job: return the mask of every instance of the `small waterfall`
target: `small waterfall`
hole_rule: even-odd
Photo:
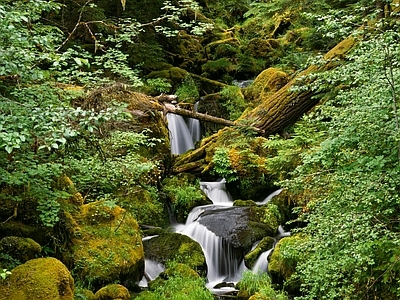
[[[266,204],[274,197],[278,195],[282,192],[283,189],[279,189],[275,191],[270,194],[261,202],[257,202],[257,205],[262,205]]]
[[[200,182],[200,188],[214,204],[222,205],[227,206],[231,206],[233,205],[232,198],[228,191],[226,189],[226,184],[225,186],[226,181],[225,179],[221,179],[221,180],[213,182]]]
[[[187,122],[187,126],[192,137],[193,143],[195,143],[201,139],[201,130],[200,121],[197,119],[192,118],[188,118]],[[194,111],[197,112],[198,110],[198,108],[199,102],[197,101],[194,106]]]
[[[196,207],[190,212],[185,225],[176,225],[176,231],[189,236],[200,244],[206,257],[207,269],[207,277],[208,281],[207,285],[210,289],[217,284],[223,282],[237,282],[245,268],[243,259],[228,242],[209,230],[203,225],[199,223],[204,213],[210,214],[219,209],[227,209],[227,206],[232,206],[232,199],[225,187],[225,180],[221,180],[216,182],[200,182],[201,188],[213,202],[215,204]]]
[[[268,272],[268,258],[274,249],[276,245],[276,244],[281,238],[286,237],[291,235],[291,233],[289,232],[284,231],[283,227],[280,225],[278,228],[278,232],[275,238],[274,237],[275,241],[274,244],[272,248],[262,253],[258,258],[252,269],[252,271],[256,273],[259,272]]]
[[[162,264],[149,259],[145,259],[145,270],[144,275],[142,279],[139,283],[138,285],[141,287],[147,287],[149,282],[157,278],[159,274],[165,270],[165,266]]]
[[[252,269],[252,271],[256,273],[261,272],[267,272],[268,270],[268,258],[270,254],[273,250],[275,248],[272,248],[262,253],[257,260]]]
[[[194,149],[193,139],[185,122],[182,116],[176,114],[168,113],[167,116],[169,132],[171,147],[171,154],[180,154],[184,153],[190,149]]]

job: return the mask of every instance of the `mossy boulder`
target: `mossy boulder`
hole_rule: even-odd
[[[299,287],[299,282],[292,280],[290,280],[295,270],[298,261],[300,256],[299,252],[295,247],[304,242],[305,237],[298,235],[292,235],[294,236],[285,237],[280,240],[276,245],[272,254],[269,261],[268,267],[268,271],[270,275],[273,282],[276,283],[281,284],[285,283],[285,289],[290,292],[298,291]]]
[[[169,261],[175,260],[201,272],[205,272],[206,268],[205,256],[199,243],[193,240],[189,237],[185,235],[177,233],[165,232],[157,236],[143,242],[146,255],[146,258],[165,264]]]
[[[263,252],[267,251],[272,248],[275,241],[274,238],[270,237],[264,237],[260,242],[254,249],[245,255],[244,260],[245,264],[247,268],[252,269],[254,266],[258,258]]]
[[[203,64],[202,69],[202,76],[207,77],[214,79],[217,79],[227,74],[233,74],[236,70],[237,66],[229,59],[224,57],[225,58],[220,58],[216,60],[210,60]]]
[[[150,282],[149,283],[149,288],[150,290],[154,290],[158,288],[162,288],[162,286],[166,283],[169,278],[177,276],[181,278],[189,278],[187,279],[195,278],[199,278],[200,276],[198,273],[189,266],[183,263],[175,263],[171,265],[171,266],[161,273],[159,275],[156,279]]]
[[[23,263],[31,259],[38,258],[42,250],[41,246],[31,238],[18,237],[14,236],[10,236],[0,239],[0,253],[7,254]]]
[[[139,226],[136,220],[125,210],[115,204],[104,201],[98,201],[92,203],[83,205],[78,213],[72,214],[70,219],[66,219],[66,224],[70,226],[70,243],[69,252],[64,255],[64,259],[69,261],[78,279],[83,283],[97,288],[106,284],[118,281],[132,284],[142,278],[144,270],[144,253]]]
[[[123,207],[133,215],[140,225],[145,224],[155,226],[166,227],[169,223],[168,216],[164,208],[164,204],[161,199],[156,199],[157,195],[152,194],[147,190],[141,187],[136,187],[131,190],[119,196],[118,204]]]
[[[250,200],[245,201],[243,200],[234,200],[234,206],[243,207],[249,207],[249,226],[251,226],[254,235],[259,237],[259,239],[266,236],[275,236],[275,235],[280,224],[280,216],[279,211],[276,205],[271,204],[260,206],[255,204],[255,202]]]
[[[0,300],[31,300],[35,299],[46,300],[74,300],[74,281],[70,273],[64,264],[55,258],[39,258],[27,261],[26,263],[17,267],[12,270],[12,274],[5,280],[0,280]]]
[[[147,77],[151,79],[154,78],[165,78],[171,84],[173,88],[175,88],[180,84],[181,84],[184,79],[188,76],[188,72],[185,70],[181,68],[177,67],[170,67],[172,68],[156,71],[151,72]]]
[[[271,52],[278,48],[280,45],[278,40],[274,39],[267,39],[259,38],[257,37],[250,40],[243,51],[247,54],[253,56],[251,57],[260,58],[268,58],[271,54]]]
[[[94,298],[94,300],[129,300],[130,298],[130,294],[128,289],[122,285],[118,284],[110,284],[106,286],[105,286],[95,293]]]
[[[264,99],[266,97],[277,91],[285,85],[289,80],[289,76],[283,71],[276,68],[268,68],[262,72],[258,75],[253,83],[245,92],[245,96],[249,99],[256,100],[260,98]]]

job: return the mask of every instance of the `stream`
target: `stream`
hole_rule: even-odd
[[[228,240],[222,236],[235,231],[237,226],[245,226],[243,220],[246,207],[234,207],[232,198],[226,187],[226,179],[219,179],[212,182],[200,182],[200,188],[214,204],[195,207],[189,214],[185,224],[177,224],[173,225],[175,232],[189,236],[200,244],[205,255],[207,267],[207,287],[216,295],[235,292],[234,286],[240,279],[244,271],[250,270],[245,265],[243,251],[239,251],[232,239]],[[170,137],[172,154],[181,154],[194,147],[194,143],[200,139],[200,122],[185,119],[178,115],[168,113],[167,118]],[[253,272],[268,272],[268,259],[278,239],[291,234],[284,231],[280,225],[274,246],[260,255],[253,268]],[[153,280],[164,270],[164,266],[146,259],[145,264],[145,277],[139,285],[145,286],[149,280]],[[268,196],[257,205],[264,205],[281,192],[281,188]]]

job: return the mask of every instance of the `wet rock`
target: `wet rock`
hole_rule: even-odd
[[[158,262],[164,264],[172,260],[177,260],[180,262],[185,264],[191,268],[201,271],[205,271],[206,269],[205,257],[200,244],[193,240],[189,237],[178,233],[165,232],[148,240],[143,241],[144,249],[147,258]]]

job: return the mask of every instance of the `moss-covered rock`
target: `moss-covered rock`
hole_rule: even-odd
[[[69,251],[63,255],[65,260],[70,262],[76,276],[82,283],[89,286],[97,287],[117,281],[124,282],[133,283],[137,281],[143,276],[144,268],[144,253],[139,226],[136,220],[125,210],[114,204],[103,201],[99,201],[83,205],[78,213],[72,214],[72,219],[66,219],[65,223],[70,226],[70,244]]]
[[[248,206],[250,210],[249,215],[250,220],[249,223],[255,236],[263,237],[268,236],[275,236],[280,223],[280,216],[279,211],[275,205],[271,204],[264,206],[255,205],[254,201],[249,200],[245,201],[241,200],[234,200],[234,206],[241,206],[243,207]]]
[[[74,286],[74,280],[66,267],[58,260],[54,258],[39,258],[27,261],[26,263],[17,267],[12,270],[12,274],[5,280],[0,281],[0,300],[31,300],[35,299],[48,300],[73,300],[74,296],[73,292]]]
[[[285,237],[280,240],[275,247],[270,258],[268,266],[268,271],[270,275],[273,282],[281,284],[285,283],[285,289],[292,293],[299,290],[299,282],[290,280],[290,278],[294,272],[300,255],[297,250],[294,249],[295,244],[297,246],[304,242],[304,238],[300,235],[295,235],[293,236]]]
[[[252,269],[254,266],[259,256],[264,252],[272,248],[275,241],[274,238],[270,237],[264,237],[260,242],[254,249],[245,255],[244,260],[245,264],[247,268]]]
[[[279,90],[282,87],[289,81],[288,75],[284,72],[278,69],[274,68],[268,68],[262,72],[258,75],[253,83],[245,92],[245,96],[249,99],[256,100],[259,98],[264,98]]]
[[[187,77],[188,73],[187,71],[181,68],[177,67],[171,67],[171,68],[158,71],[154,71],[150,73],[147,77],[150,78],[165,78],[171,84],[173,88],[175,88]]]
[[[171,266],[161,273],[159,275],[156,279],[150,282],[149,283],[149,288],[150,290],[154,290],[158,288],[162,288],[163,285],[167,282],[170,277],[174,277],[176,276],[182,278],[199,278],[200,276],[198,273],[189,266],[183,263],[175,263],[171,265]]]
[[[24,263],[29,260],[39,257],[42,250],[41,246],[31,238],[27,238],[12,236],[1,238],[0,243],[0,253],[7,254],[18,260],[22,263]]]
[[[96,292],[94,296],[94,300],[129,300],[130,298],[130,294],[127,288],[122,285],[118,284],[111,284],[102,288],[98,291]]]
[[[177,261],[186,265],[192,269],[202,272],[206,270],[205,256],[199,243],[193,240],[188,236],[177,233],[166,232],[143,242],[146,255],[146,258],[165,264],[169,261]]]

